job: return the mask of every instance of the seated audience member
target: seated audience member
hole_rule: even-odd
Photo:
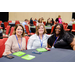
[[[75,20],[73,19],[72,19],[69,24],[71,24],[75,23]]]
[[[74,35],[70,33],[64,31],[63,26],[62,24],[56,24],[53,31],[52,36],[48,38],[47,45],[48,48],[58,48],[71,49],[75,50],[75,42]]]
[[[25,24],[26,25],[28,25],[29,27],[28,20],[29,19],[25,19],[25,20],[22,24],[24,28],[26,34]]]
[[[30,18],[30,26],[34,26],[33,23],[33,18]]]
[[[55,23],[59,23],[62,24],[62,20],[60,15],[58,15],[58,19],[57,17],[55,21],[57,22]]]
[[[24,31],[24,27],[21,25],[16,25],[14,29],[13,35],[8,38],[5,44],[5,50],[3,54],[4,55],[8,55],[12,53],[16,52],[20,50],[25,50],[26,48],[26,42],[24,36],[25,35]]]
[[[50,19],[49,17],[47,20],[46,26],[51,26]]]
[[[41,48],[45,48],[47,45],[47,41],[49,37],[46,33],[46,30],[44,25],[43,24],[39,24],[36,29],[36,34],[35,34],[31,36],[30,37],[28,41],[27,48],[28,49],[32,49]]]
[[[54,25],[54,21],[52,17],[50,21],[51,26]]]
[[[43,18],[39,18],[38,22],[37,23],[37,27],[39,24],[43,24],[44,26],[42,19]]]
[[[42,22],[44,22],[44,18],[42,17],[41,16]]]
[[[37,21],[36,17],[34,21],[36,21],[37,23],[38,19]]]

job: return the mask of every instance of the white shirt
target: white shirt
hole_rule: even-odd
[[[72,21],[71,20],[69,24],[71,24],[75,23],[75,20],[74,22]]]
[[[35,34],[31,36],[28,41],[27,48],[28,49],[32,49],[41,48],[41,44],[39,37],[39,36],[36,35],[38,34]],[[43,37],[43,39],[41,41],[43,41],[42,44],[42,48],[45,48],[47,45],[47,41],[48,39],[51,35],[44,34]]]

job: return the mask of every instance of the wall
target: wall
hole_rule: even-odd
[[[54,20],[59,16],[57,15],[61,15],[62,21],[69,23],[71,20],[72,16],[72,12],[9,12],[9,20],[13,20],[13,21],[17,20],[24,21],[25,19],[29,19],[29,21],[32,16],[34,20],[35,18],[40,19],[38,18],[43,17],[45,20],[46,22],[49,17],[54,19]]]

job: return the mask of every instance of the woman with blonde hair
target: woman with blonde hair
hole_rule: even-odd
[[[8,39],[5,44],[5,50],[3,54],[4,55],[8,55],[12,53],[16,52],[20,50],[25,50],[26,48],[26,41],[24,37],[25,33],[24,32],[24,27],[23,26],[19,24],[20,25],[16,25],[14,29],[13,35],[11,35]]]
[[[50,37],[46,34],[46,30],[44,25],[43,24],[39,24],[36,29],[36,34],[33,35],[29,38],[27,46],[27,49],[32,49],[41,48],[45,48],[47,45],[47,39]]]

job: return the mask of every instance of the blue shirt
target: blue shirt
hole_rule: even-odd
[[[22,24],[24,28],[24,30],[26,30],[25,27],[25,25],[27,25],[26,21],[25,23],[24,21]]]

